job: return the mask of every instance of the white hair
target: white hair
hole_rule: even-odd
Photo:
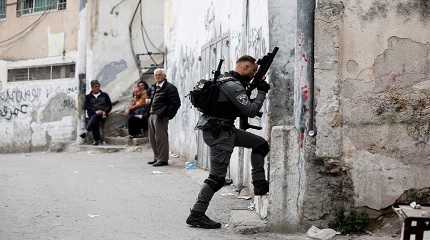
[[[162,68],[158,68],[154,70],[154,75],[157,73],[162,73],[165,77],[166,75],[165,70]]]

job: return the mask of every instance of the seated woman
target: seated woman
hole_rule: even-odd
[[[133,90],[133,98],[128,108],[128,130],[130,137],[141,137],[147,129],[148,124],[146,114],[146,99],[148,99],[148,95],[147,93],[148,89],[148,85],[144,82],[139,82],[137,86]]]

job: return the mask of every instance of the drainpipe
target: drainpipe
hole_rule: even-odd
[[[87,28],[88,24],[87,18],[88,10],[87,4],[87,0],[80,0],[80,10],[79,15],[80,19],[79,24],[78,49],[77,68],[78,87],[77,110],[78,114],[77,133],[78,135],[85,130],[85,113],[83,108],[84,106],[84,102],[86,90],[86,81],[87,47],[87,41],[88,35]],[[77,136],[77,142],[82,144],[82,139]]]
[[[297,49],[300,56],[298,56],[300,60],[299,63],[303,70],[303,79],[299,79],[299,81],[303,81],[307,86],[308,84],[309,98],[308,106],[309,112],[309,120],[307,128],[307,134],[312,137],[316,136],[316,130],[314,124],[314,118],[315,114],[314,105],[315,94],[314,85],[314,40],[315,36],[314,29],[315,10],[316,6],[316,0],[297,0],[298,15],[297,24],[298,40]]]

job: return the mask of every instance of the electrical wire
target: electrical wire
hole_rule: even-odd
[[[41,16],[32,23],[30,24],[25,28],[19,32],[15,34],[7,39],[0,41],[0,46],[5,47],[3,46],[8,46],[23,38],[24,37],[30,32],[42,21],[45,16],[47,16],[48,11],[46,11],[42,13]]]
[[[141,29],[140,27],[143,42],[145,50],[147,51],[149,57],[156,66],[159,66],[159,62],[158,64],[155,59],[152,56],[151,52],[149,50],[145,40],[145,36],[143,28],[143,16],[142,12],[143,12],[142,4],[142,0],[140,0],[140,21]]]
[[[110,13],[112,15],[115,9],[125,2],[126,1],[128,0],[121,0],[121,1],[114,5],[111,10]]]
[[[164,52],[156,46],[153,42],[149,36],[149,35],[144,25],[142,25],[143,30],[149,42],[152,46],[154,48],[160,52],[160,53]]]
[[[132,30],[132,26],[138,10],[141,3],[141,0],[137,0],[137,4],[138,3],[135,9],[132,17],[129,24],[129,38],[130,46],[134,61],[135,61],[136,66],[139,71],[139,76],[141,76],[141,72],[140,74],[141,69],[141,65],[139,59],[138,59],[135,51],[135,47],[133,43],[133,37]]]

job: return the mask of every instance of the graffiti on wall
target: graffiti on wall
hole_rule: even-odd
[[[0,91],[0,119],[10,121],[22,116],[29,114],[38,109],[34,109],[41,105],[44,99],[48,99],[52,96],[55,96],[48,102],[47,106],[43,112],[43,121],[51,121],[62,120],[58,117],[69,116],[76,110],[76,104],[74,99],[69,96],[77,93],[77,87],[70,87],[66,88],[58,86],[54,88],[42,88],[38,87],[28,88],[11,88]]]
[[[195,65],[197,63],[193,50],[186,46],[181,46],[180,51],[179,57],[177,65],[177,73],[179,78],[183,81],[191,74],[193,70],[197,70]]]
[[[206,10],[204,18],[205,29],[209,32],[211,25],[212,27],[215,21],[215,7],[213,2],[212,1],[210,7]]]
[[[50,122],[59,121],[65,116],[70,116],[74,114],[76,108],[75,105],[75,100],[71,98],[71,97],[64,93],[58,93],[50,99],[48,103],[44,109],[42,118],[41,119],[42,122]]]
[[[233,61],[234,61],[239,58],[242,54],[242,36],[241,32],[235,32],[231,34],[231,44],[233,52]]]
[[[37,88],[23,89],[14,88],[12,89],[7,89],[0,92],[0,101],[3,103],[18,103],[18,104],[22,102],[32,102],[36,101],[40,97],[42,93],[42,89],[41,88]]]
[[[260,27],[258,28],[254,28],[250,29],[249,33],[248,42],[248,48],[249,54],[257,58],[259,58],[263,56],[267,53],[266,39],[263,35],[263,29],[264,28]]]
[[[18,117],[19,114],[25,114],[29,113],[27,111],[28,105],[26,104],[22,104],[20,105],[15,107],[11,107],[6,105],[0,106],[0,117],[6,120],[10,120],[15,117]]]
[[[10,89],[6,89],[0,92],[0,118],[8,121],[13,119],[21,115],[24,115],[28,113],[28,108],[30,104],[36,101],[41,97],[42,93],[42,88],[34,88],[24,89],[12,88]]]

